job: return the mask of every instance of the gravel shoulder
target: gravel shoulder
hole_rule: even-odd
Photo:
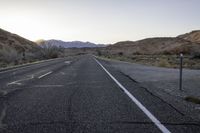
[[[192,118],[196,121],[200,123],[200,104],[195,104],[184,100],[184,98],[189,96],[191,97],[200,98],[200,70],[197,70],[183,69],[183,89],[181,92],[179,89],[179,69],[167,68],[163,68],[151,66],[148,66],[132,63],[107,59],[102,59],[108,62],[116,69],[117,69],[137,82],[143,87],[144,87],[149,90],[148,91],[154,95],[159,97],[175,108],[184,115],[186,115]]]

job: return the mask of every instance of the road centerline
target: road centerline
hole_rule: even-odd
[[[171,133],[156,117],[139,101],[124,87],[110,72],[95,58],[94,59],[97,63],[110,77],[124,92],[125,93],[126,93],[129,98],[139,107],[154,124],[164,133]]]
[[[19,82],[30,80],[34,78],[34,75],[30,75],[30,77],[18,80],[8,83],[7,85],[20,85],[23,84]]]
[[[52,71],[49,72],[44,74],[38,77],[40,79],[52,73]]]

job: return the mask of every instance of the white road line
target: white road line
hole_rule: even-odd
[[[14,81],[7,84],[8,85],[20,85],[23,84],[19,82],[23,81],[30,80],[34,78],[34,75],[31,75],[31,76],[27,78]]]
[[[63,63],[69,64],[72,62],[70,61],[66,61]]]
[[[111,75],[99,61],[94,58],[94,59],[102,68],[114,81],[128,96],[138,107],[142,110],[155,125],[164,133],[171,133],[156,117],[148,110],[147,109],[147,108],[138,101],[125,87]]]
[[[49,72],[38,77],[40,79],[52,73],[52,71]]]

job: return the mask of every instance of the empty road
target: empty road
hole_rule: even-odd
[[[90,55],[81,56],[66,58],[52,60],[32,65],[20,67],[3,71],[0,71],[0,132],[5,133],[79,133],[104,133],[102,132],[111,133],[126,133],[130,132],[143,133],[158,133],[163,132],[167,133],[171,132],[176,133],[196,133],[200,132],[200,128],[199,124],[183,114],[158,97],[149,92],[138,83],[128,77],[111,66],[108,61],[104,61],[96,58]]]

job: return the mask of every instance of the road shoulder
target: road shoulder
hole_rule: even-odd
[[[154,95],[158,97],[167,103],[175,109],[184,115],[188,116],[192,118],[196,121],[199,122],[200,118],[200,105],[198,104],[191,103],[184,100],[185,97],[190,96],[200,97],[200,93],[197,88],[200,88],[200,83],[198,82],[200,79],[200,71],[198,70],[191,70],[185,69],[184,72],[184,90],[182,91],[181,92],[178,88],[178,69],[173,69],[154,67],[150,67],[148,66],[131,63],[124,62],[120,61],[103,59],[101,58],[104,62],[123,73],[125,75],[130,78],[148,91]]]

